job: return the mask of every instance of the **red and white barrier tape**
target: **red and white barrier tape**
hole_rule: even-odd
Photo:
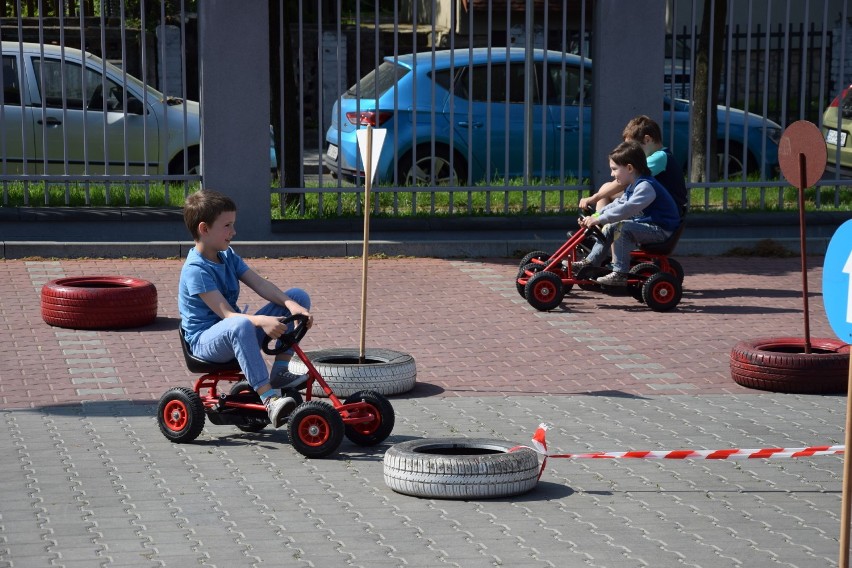
[[[718,450],[680,450],[608,452],[592,452],[568,454],[554,454],[547,451],[546,435],[549,425],[543,423],[539,425],[532,439],[532,446],[520,446],[511,449],[529,448],[544,456],[539,478],[544,469],[548,458],[595,459],[708,459],[721,460],[730,459],[783,458],[794,458],[827,455],[842,455],[845,451],[845,445],[816,446],[797,448],[730,449]]]

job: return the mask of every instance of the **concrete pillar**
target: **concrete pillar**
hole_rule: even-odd
[[[268,3],[264,1],[205,0],[199,3],[199,46],[201,118],[202,128],[201,164],[204,187],[217,190],[233,198],[238,206],[237,227],[237,240],[263,240],[271,237],[269,137],[270,112]]]
[[[629,2],[622,0],[597,0],[595,7],[592,52],[593,61],[591,163],[592,183],[595,190],[604,182],[611,180],[607,156],[614,147],[622,141],[621,134],[626,123],[636,115],[645,114],[662,124],[666,22],[665,0],[644,0],[640,2]]]

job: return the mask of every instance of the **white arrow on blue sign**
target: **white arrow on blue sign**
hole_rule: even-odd
[[[848,220],[839,227],[830,241],[825,257],[823,271],[823,296],[825,311],[832,329],[841,341],[852,344],[852,220]]]

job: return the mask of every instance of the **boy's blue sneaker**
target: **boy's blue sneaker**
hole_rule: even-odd
[[[299,390],[305,387],[307,382],[308,376],[307,374],[301,375],[297,375],[285,370],[280,370],[282,371],[272,373],[270,380],[271,387],[277,389],[292,389]]]
[[[264,404],[266,408],[272,425],[276,428],[280,427],[285,423],[287,416],[296,408],[296,402],[292,397],[272,396],[264,399]]]

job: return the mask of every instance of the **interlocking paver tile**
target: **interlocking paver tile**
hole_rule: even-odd
[[[384,485],[381,458],[388,445],[415,437],[470,436],[528,442],[539,422],[552,423],[547,439],[552,452],[783,447],[844,443],[845,397],[767,394],[737,386],[729,377],[729,350],[741,338],[802,334],[799,259],[687,258],[684,300],[674,312],[654,313],[632,299],[574,289],[558,309],[543,314],[530,308],[513,287],[517,261],[502,259],[374,259],[369,268],[366,344],[410,352],[417,362],[418,386],[411,392],[392,398],[397,424],[389,440],[375,448],[360,448],[345,440],[338,454],[324,460],[306,460],[290,447],[286,429],[250,434],[209,423],[195,444],[174,445],[161,436],[154,418],[155,402],[168,387],[192,385],[177,340],[178,315],[175,303],[180,260],[37,260],[0,262],[0,448],[0,565],[239,566],[263,563],[299,566],[655,566],[836,566],[840,514],[842,457],[749,461],[549,460],[536,490],[513,498],[472,501],[419,499],[394,493]],[[39,288],[48,277],[121,273],[153,281],[159,293],[158,319],[140,330],[84,331],[53,328],[41,321]],[[360,259],[252,259],[251,266],[280,285],[305,287],[313,295],[317,324],[302,343],[306,350],[357,345],[360,335]],[[821,308],[819,259],[810,261],[810,325],[813,336],[832,336]],[[241,300],[257,308],[261,300],[248,292]]]

